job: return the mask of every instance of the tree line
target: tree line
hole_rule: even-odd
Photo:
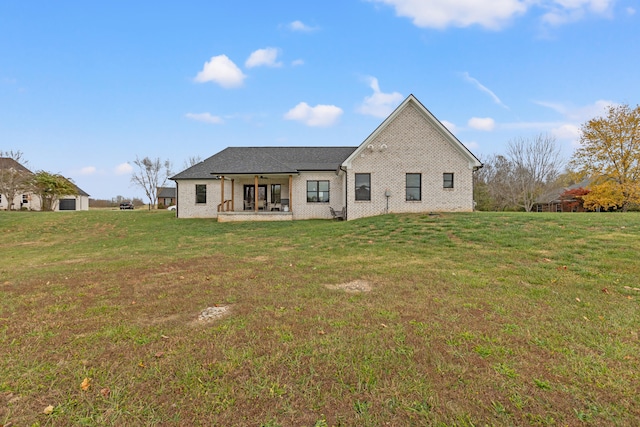
[[[506,154],[496,154],[480,159],[484,166],[474,173],[474,199],[478,210],[496,211],[517,210],[531,211],[538,203],[543,203],[552,198],[568,201],[569,206],[579,204],[585,210],[618,210],[625,211],[640,206],[640,105],[633,108],[628,105],[615,105],[608,108],[605,115],[590,120],[581,126],[580,144],[568,163],[563,159],[554,137],[543,134],[530,138],[518,138],[508,142]],[[584,185],[576,187],[579,182]]]

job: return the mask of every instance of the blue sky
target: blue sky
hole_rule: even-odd
[[[602,115],[607,104],[640,104],[640,6],[636,0],[297,0],[171,1],[38,1],[0,0],[0,150],[24,151],[30,170],[46,170],[70,177],[94,198],[142,197],[142,191],[130,185],[131,165],[136,156],[171,159],[176,173],[182,170],[186,160],[196,155],[204,159],[229,146],[355,146],[360,144],[407,95],[413,94],[478,157],[504,152],[510,139],[545,133],[555,136],[564,156],[569,159],[578,142],[580,125],[593,117]]]

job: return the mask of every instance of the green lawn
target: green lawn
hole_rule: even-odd
[[[425,215],[389,215],[347,222],[307,221],[272,223],[218,223],[212,220],[177,220],[167,211],[93,211],[85,212],[0,212],[0,426],[59,425],[353,426],[408,425],[458,426],[549,425],[640,426],[640,213],[572,214],[489,213]],[[203,309],[227,306],[227,316],[207,322],[197,320]],[[367,284],[371,289],[357,292],[344,284]]]

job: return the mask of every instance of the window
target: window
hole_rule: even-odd
[[[196,196],[196,203],[199,204],[206,204],[206,185],[204,184],[196,184],[195,188]]]
[[[322,181],[307,181],[307,202],[318,202],[316,203],[325,202],[329,202],[329,180],[324,180]]]
[[[371,174],[367,173],[355,173],[355,200],[360,201],[371,201]]]
[[[28,204],[29,202],[29,198],[27,194],[23,194],[22,197],[22,204]]]
[[[421,201],[421,174],[417,173],[406,173],[406,201]]]
[[[443,173],[443,188],[454,188],[454,174],[452,173]]]
[[[281,203],[281,185],[279,184],[272,184],[271,187],[271,203]]]

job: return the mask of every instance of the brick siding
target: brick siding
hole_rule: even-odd
[[[409,103],[403,111],[374,137],[353,161],[352,166],[348,171],[348,220],[387,213],[445,211],[473,211],[472,169],[467,158],[419,111]],[[355,201],[355,177],[355,173],[371,173],[371,201]],[[406,173],[420,173],[422,178],[421,201],[406,201]],[[454,189],[443,188],[443,173],[454,173]],[[387,190],[390,194],[387,212]]]

